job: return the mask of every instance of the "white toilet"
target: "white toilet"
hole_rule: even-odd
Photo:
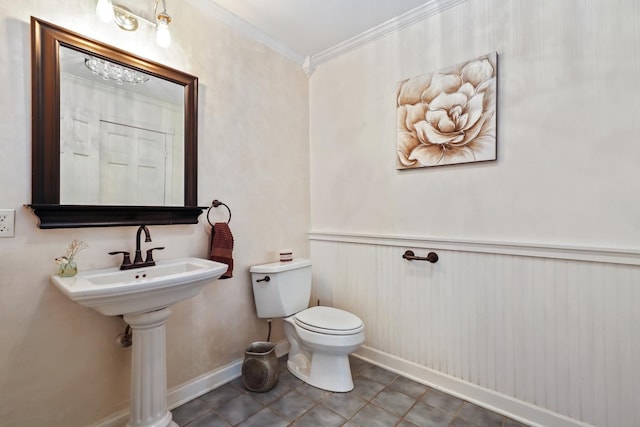
[[[361,319],[349,312],[335,308],[323,306],[308,307],[311,288],[311,261],[304,259],[295,259],[288,262],[278,262],[251,267],[252,283],[258,318],[284,318],[284,330],[290,345],[287,367],[291,373],[306,383],[319,388],[336,392],[346,392],[354,389],[348,356],[364,342],[364,325]]]

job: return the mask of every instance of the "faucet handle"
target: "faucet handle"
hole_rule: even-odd
[[[120,269],[125,269],[130,266],[131,266],[130,253],[126,251],[112,251],[114,252],[109,252],[109,255],[112,255],[123,254],[123,261],[120,267]]]
[[[155,261],[153,259],[152,252],[155,250],[162,250],[166,248],[164,247],[157,247],[149,249],[146,252],[146,257],[145,264],[148,265],[155,265]]]

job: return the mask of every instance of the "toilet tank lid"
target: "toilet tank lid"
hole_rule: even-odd
[[[304,267],[311,266],[311,261],[307,259],[300,258],[296,258],[291,261],[283,262],[276,262],[272,263],[253,266],[249,269],[251,273],[260,273],[264,274],[269,273],[277,273],[300,268]]]

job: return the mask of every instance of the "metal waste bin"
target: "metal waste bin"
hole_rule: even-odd
[[[242,377],[245,387],[249,390],[255,392],[267,392],[277,384],[279,371],[278,366],[278,360],[275,353],[275,344],[268,342],[259,341],[251,343],[245,350],[244,360],[242,366]]]

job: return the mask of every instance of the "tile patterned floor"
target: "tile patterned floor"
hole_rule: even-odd
[[[448,426],[453,427],[524,427],[524,425],[501,415],[410,380],[356,358],[351,358],[351,368],[354,378],[355,389],[348,393],[334,393],[314,388],[301,381],[286,370],[286,356],[280,359],[280,371],[278,384],[271,390],[265,393],[255,393],[245,390],[241,377],[173,410],[173,419],[181,427],[229,426],[252,427],[278,427],[282,426],[319,427],[367,427],[388,426],[411,427],[419,426],[430,427]]]

